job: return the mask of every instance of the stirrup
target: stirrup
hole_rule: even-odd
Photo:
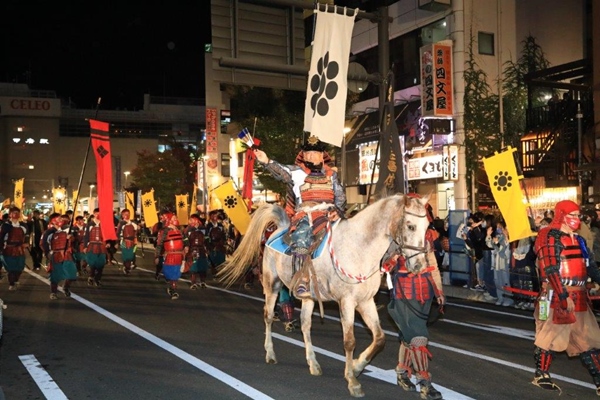
[[[561,388],[552,380],[549,373],[545,372],[536,372],[532,384],[546,390],[557,391],[561,394],[562,392]]]
[[[397,383],[403,390],[408,391],[416,391],[416,385],[411,381],[407,372],[402,372],[397,375]]]

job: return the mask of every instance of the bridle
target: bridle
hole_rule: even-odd
[[[404,244],[402,239],[402,235],[397,235],[398,237],[392,239],[400,249],[400,255],[407,261],[412,258],[421,254],[427,254],[428,250],[427,246],[415,246]],[[415,217],[422,218],[427,218],[427,214],[417,214],[407,210],[405,206],[404,212],[405,216],[407,214]],[[413,255],[407,256],[404,251],[405,249],[417,251]],[[404,226],[404,217],[403,215],[400,226]]]

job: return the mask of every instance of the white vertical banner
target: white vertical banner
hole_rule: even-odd
[[[337,14],[338,6],[326,6],[326,11],[321,11],[315,8],[316,20],[315,34],[312,46],[311,62],[308,79],[307,95],[305,105],[304,131],[310,132],[324,142],[337,146],[341,146],[345,120],[347,92],[347,75],[353,26],[359,8],[354,10],[353,16],[346,16],[347,11],[344,6],[343,15]]]

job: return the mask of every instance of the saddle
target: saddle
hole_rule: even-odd
[[[289,230],[285,230],[276,235],[271,235],[268,239],[265,245],[266,246],[280,253],[291,256],[291,239]],[[309,250],[312,259],[318,258],[322,253],[325,247],[326,239],[328,236],[326,230],[321,230],[315,237],[313,244]]]

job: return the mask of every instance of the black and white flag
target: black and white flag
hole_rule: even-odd
[[[341,145],[343,138],[347,93],[347,74],[353,26],[358,9],[355,9],[353,15],[346,17],[346,7],[342,16],[336,12],[338,8],[334,6],[334,12],[316,10],[316,23],[315,34],[312,46],[311,64],[308,79],[307,95],[305,106],[304,131],[310,132],[324,142],[337,146]]]

